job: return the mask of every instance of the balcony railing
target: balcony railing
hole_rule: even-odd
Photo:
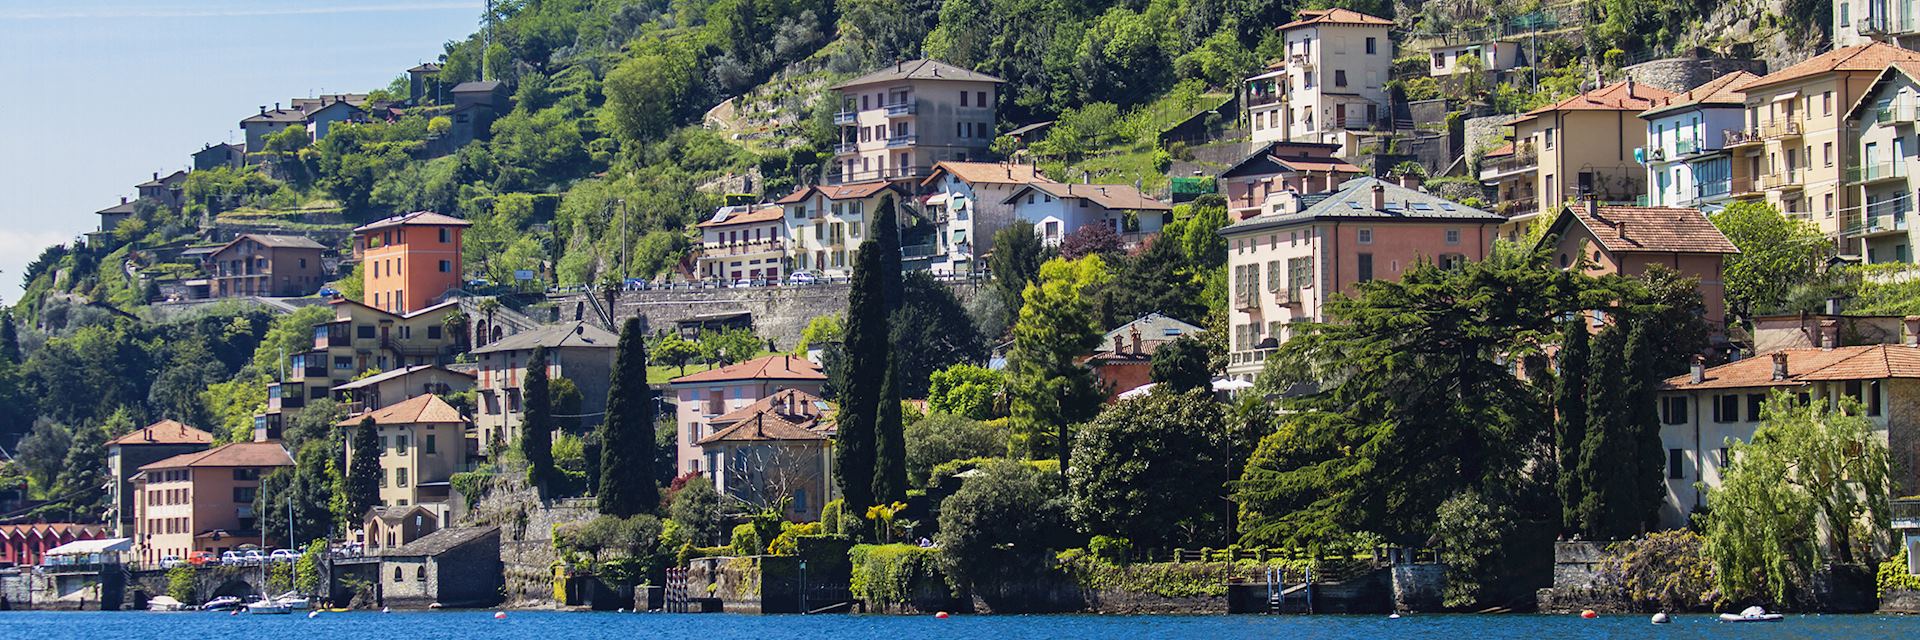
[[[837,143],[834,147],[834,151],[836,155],[851,155],[857,153],[858,145],[852,142]]]
[[[1911,529],[1920,528],[1920,499],[1897,499],[1890,501],[1890,512],[1893,529]]]
[[[1796,170],[1776,172],[1762,175],[1759,179],[1759,187],[1763,189],[1784,189],[1799,188],[1803,182],[1804,170]]]
[[[1909,228],[1909,210],[1904,199],[1896,202],[1886,203],[1870,206],[1865,215],[1857,224],[1849,225],[1846,235],[1853,236],[1875,235],[1885,233],[1905,233]]]
[[[1920,105],[1904,104],[1890,104],[1884,107],[1876,108],[1874,122],[1878,124],[1895,123],[1913,123],[1920,117]]]
[[[1753,195],[1759,192],[1756,186],[1756,182],[1752,177],[1746,176],[1732,178],[1727,181],[1728,193],[1734,196]]]
[[[911,246],[905,246],[901,248],[902,257],[908,259],[933,256],[941,253],[940,248],[934,245],[913,245]]]
[[[1846,182],[1855,184],[1867,183],[1894,178],[1905,177],[1904,162],[1887,161],[1853,166],[1848,168],[1846,172]]]
[[[1743,130],[1729,129],[1723,131],[1723,139],[1726,147],[1733,147],[1758,143],[1762,141],[1761,137],[1758,130]]]
[[[854,124],[857,119],[857,112],[851,111],[842,111],[834,113],[834,125],[847,125]]]
[[[1539,158],[1536,150],[1530,146],[1518,147],[1512,155],[1503,157],[1497,157],[1483,163],[1481,170],[1483,176],[1495,176],[1532,170],[1538,167]]]
[[[776,239],[765,240],[745,241],[726,243],[715,243],[707,244],[702,247],[702,254],[706,256],[734,256],[755,254],[783,250],[784,246],[783,241]]]
[[[1247,103],[1249,107],[1260,106],[1278,103],[1284,101],[1284,94],[1280,93],[1266,93],[1250,95]]]
[[[830,172],[825,176],[828,184],[846,184],[882,180],[893,180],[925,177],[931,173],[931,166],[920,166],[892,167],[881,169]]]
[[[1731,191],[1731,180],[1723,180],[1696,184],[1694,190],[1694,195],[1696,199],[1705,199],[1728,195]]]
[[[1511,217],[1530,214],[1538,212],[1538,199],[1532,196],[1502,201],[1496,205],[1496,212],[1506,217]]]
[[[903,136],[893,136],[886,139],[886,144],[887,148],[895,148],[911,146],[917,143],[917,135],[905,135]]]
[[[1649,162],[1665,161],[1666,157],[1665,149],[1661,147],[1644,148],[1644,157]]]
[[[1762,137],[1768,139],[1779,139],[1799,136],[1802,132],[1801,123],[1793,120],[1772,121],[1763,125],[1761,129]]]
[[[1686,156],[1710,150],[1704,149],[1698,141],[1689,139],[1677,141],[1675,145],[1675,152],[1676,156]]]
[[[887,117],[900,117],[917,114],[918,101],[915,99],[908,99],[907,101],[899,103],[889,104],[885,106],[885,113]]]

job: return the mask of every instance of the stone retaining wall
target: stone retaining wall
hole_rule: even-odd
[[[849,289],[845,282],[822,285],[685,290],[624,291],[618,296],[615,306],[616,326],[635,315],[642,317],[649,331],[671,330],[678,321],[706,315],[743,312],[750,313],[754,330],[760,337],[773,340],[777,350],[787,350],[797,343],[806,325],[815,317],[845,313]],[[554,295],[550,299],[559,312],[559,322],[593,318],[594,305],[584,299],[585,293],[576,292]],[[982,281],[949,284],[957,297],[964,305],[981,289]]]
[[[1639,84],[1656,87],[1675,93],[1688,91],[1709,81],[1732,72],[1744,70],[1759,75],[1765,75],[1767,66],[1764,62],[1756,60],[1706,58],[1671,58],[1650,61],[1630,66],[1622,70],[1623,75]]]

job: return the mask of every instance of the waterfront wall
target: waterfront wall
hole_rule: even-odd
[[[516,475],[513,471],[499,473],[501,483],[484,496],[461,524],[465,526],[499,525],[500,529],[500,560],[504,583],[503,588],[506,605],[516,607],[553,605],[555,594],[553,566],[561,559],[553,546],[553,533],[560,525],[589,521],[598,516],[593,499],[566,499],[542,501],[534,490],[506,477]]]

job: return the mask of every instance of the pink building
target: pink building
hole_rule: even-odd
[[[676,399],[677,444],[679,464],[678,474],[712,471],[710,464],[703,463],[704,452],[699,442],[714,434],[713,423],[715,419],[753,404],[783,390],[793,389],[816,395],[821,393],[827,378],[818,366],[802,357],[787,355],[773,355],[669,380]]]
[[[1701,211],[1692,208],[1601,206],[1590,200],[1578,205],[1562,207],[1541,242],[1553,246],[1556,265],[1565,269],[1585,257],[1589,260],[1588,273],[1599,275],[1614,273],[1641,275],[1653,264],[1665,265],[1685,276],[1697,278],[1705,309],[1705,319],[1716,333],[1725,330],[1723,258],[1740,252]]]
[[[104,526],[72,523],[28,523],[0,525],[0,566],[12,565],[23,566],[38,565],[45,551],[70,542],[106,538],[106,530]]]
[[[1228,375],[1249,379],[1260,371],[1267,356],[1290,336],[1290,323],[1327,320],[1322,307],[1332,293],[1354,294],[1356,284],[1377,279],[1398,279],[1405,270],[1424,260],[1444,265],[1484,259],[1492,250],[1495,231],[1503,219],[1497,215],[1374,178],[1358,178],[1343,183],[1336,192],[1285,196],[1264,213],[1221,229],[1229,244],[1230,335]]]

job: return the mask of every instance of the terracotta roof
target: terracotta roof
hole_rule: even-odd
[[[1682,390],[1790,386],[1798,386],[1815,381],[1839,381],[1896,378],[1920,378],[1920,348],[1902,345],[1875,344],[1828,349],[1814,348],[1800,348],[1779,350],[1710,368],[1705,371],[1704,382],[1694,384],[1689,373],[1667,379],[1662,386],[1666,389]],[[1773,354],[1785,354],[1787,362],[1787,377],[1783,380],[1774,380]]]
[[[59,522],[52,523],[36,522],[37,523],[0,524],[0,539],[17,539],[33,537],[65,536],[70,535],[78,539],[97,538],[105,535],[105,529],[99,525]]]
[[[386,218],[354,229],[355,233],[363,232],[392,227],[416,225],[421,226],[457,226],[464,227],[474,224],[467,220],[428,211],[419,211]]]
[[[1284,24],[1276,29],[1282,31],[1300,27],[1325,24],[1368,25],[1390,26],[1395,24],[1390,20],[1342,8],[1319,10],[1302,10],[1295,21]]]
[[[717,217],[700,223],[695,226],[706,228],[765,222],[771,222],[781,220],[784,215],[784,210],[776,205],[750,208],[738,207],[747,210],[743,212],[726,212],[725,217]],[[725,207],[724,209],[734,209],[737,207]]]
[[[620,336],[583,321],[576,321],[542,326],[505,337],[472,351],[476,354],[521,350],[530,350],[542,346],[550,348],[575,347],[616,349]]]
[[[943,161],[936,164],[931,174],[922,181],[923,186],[933,184],[943,173],[947,173],[964,182],[971,184],[1027,184],[1037,182],[1053,182],[1037,170],[1037,166],[1014,163]]]
[[[1733,87],[1760,77],[1752,73],[1742,70],[1732,72],[1709,81],[1691,90],[1656,101],[1653,107],[1641,113],[1640,117],[1649,118],[1659,114],[1689,107],[1711,105],[1740,107],[1745,105],[1745,95]]]
[[[1833,72],[1864,71],[1880,72],[1896,60],[1920,60],[1920,53],[1878,41],[1865,44],[1835,49],[1759,78],[1738,85],[1733,89],[1743,92],[1751,92],[1755,89]]]
[[[361,302],[342,297],[329,300],[328,305],[353,305],[369,311],[397,318],[409,319],[445,310],[449,308],[457,309],[460,303],[457,299],[447,301],[403,314],[397,314],[381,309],[376,308]],[[348,318],[341,317],[336,309],[336,318],[328,323],[347,322]]]
[[[1049,181],[1029,183],[1004,200],[1004,204],[1013,204],[1027,189],[1037,189],[1060,199],[1085,199],[1108,209],[1171,211],[1171,205],[1147,196],[1133,185],[1119,184],[1094,184],[1058,183]]]
[[[464,423],[465,419],[455,408],[434,394],[422,394],[391,406],[349,417],[336,424],[341,427],[353,427],[370,418],[378,425],[435,424]]]
[[[1737,254],[1739,250],[1701,211],[1689,208],[1616,206],[1600,206],[1597,210],[1597,217],[1589,214],[1584,206],[1566,206],[1546,235],[1552,236],[1571,220],[1579,222],[1593,235],[1604,249],[1614,253],[1637,252]]]
[[[800,202],[817,192],[830,200],[846,200],[866,198],[888,188],[892,183],[875,181],[851,184],[822,186],[816,185],[804,187],[777,201],[776,204],[788,204]]]
[[[391,380],[407,376],[430,369],[438,369],[446,374],[468,378],[474,378],[475,374],[464,372],[454,371],[438,365],[414,365],[399,369],[391,370],[350,382],[331,387],[331,391],[339,391],[352,390],[376,385]]]
[[[829,438],[823,424],[832,407],[816,396],[797,390],[788,389],[778,392],[747,406],[712,419],[709,424],[718,430],[696,443],[701,445],[720,442],[761,441],[824,440]]]
[[[937,60],[919,59],[894,64],[832,86],[834,90],[865,85],[912,80],[943,80],[1000,83],[1005,82],[997,77],[972,71]]]
[[[671,379],[669,384],[696,383],[759,379],[796,380],[827,380],[818,366],[802,357],[787,355],[771,355],[715,369]]]
[[[327,247],[307,237],[261,234],[243,234],[212,251],[210,255],[217,255],[238,244],[243,240],[250,239],[266,248],[279,248],[323,250]]]
[[[1488,158],[1513,155],[1515,151],[1515,145],[1511,140],[1490,150],[1483,156]]]
[[[1665,90],[1644,84],[1635,83],[1630,94],[1627,80],[1594,90],[1572,96],[1555,103],[1534,109],[1506,123],[1510,125],[1529,120],[1540,114],[1561,111],[1630,111],[1638,113],[1653,107],[1657,101],[1671,98],[1674,94]]]
[[[179,455],[142,466],[139,470],[211,467],[264,467],[291,466],[293,461],[284,447],[278,442],[240,442],[225,445],[204,451]]]
[[[194,444],[212,444],[212,434],[170,419],[164,419],[110,441],[107,445],[171,445]]]

